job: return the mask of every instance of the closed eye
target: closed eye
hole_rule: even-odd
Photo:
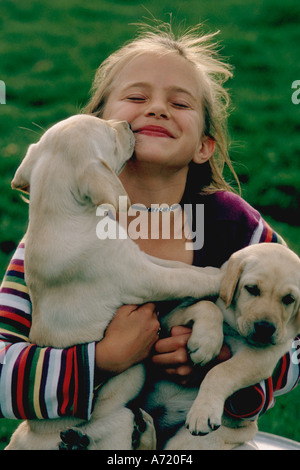
[[[246,285],[244,286],[247,291],[250,295],[255,296],[255,297],[260,295],[260,290],[258,286],[256,285]]]
[[[295,302],[295,299],[293,295],[292,294],[289,294],[285,295],[282,299],[282,303],[287,306]]]
[[[182,109],[190,109],[190,106],[186,104],[173,102],[174,103],[172,103],[174,107]]]
[[[138,102],[143,102],[147,99],[145,97],[139,96],[132,96],[125,98],[129,101],[135,102],[140,103]]]

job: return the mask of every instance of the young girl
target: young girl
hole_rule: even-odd
[[[112,55],[102,64],[96,74],[92,97],[84,112],[106,119],[126,120],[130,123],[136,138],[135,152],[120,176],[133,205],[148,208],[149,228],[153,219],[153,205],[165,204],[169,210],[158,210],[158,221],[162,222],[167,215],[174,220],[177,205],[191,204],[195,221],[197,204],[204,204],[204,245],[187,251],[183,226],[181,238],[172,233],[169,238],[148,236],[136,240],[142,250],[159,258],[179,260],[199,266],[221,266],[232,253],[250,244],[264,242],[280,242],[279,238],[268,226],[257,211],[231,190],[222,175],[224,164],[228,165],[234,175],[227,152],[226,120],[229,100],[223,84],[231,75],[230,67],[219,59],[212,44],[215,35],[197,36],[196,32],[190,32],[176,39],[168,25],[144,33]],[[121,306],[107,330],[104,339],[97,343],[78,345],[68,349],[41,348],[29,342],[31,319],[31,304],[24,277],[24,243],[21,242],[10,264],[2,285],[0,297],[1,311],[0,328],[2,352],[0,384],[0,416],[11,418],[56,418],[63,415],[71,415],[87,419],[91,416],[94,391],[110,374],[117,374],[148,357],[152,365],[153,378],[157,369],[171,380],[176,380],[184,384],[191,379],[193,370],[186,347],[191,331],[183,327],[174,327],[169,338],[159,339],[157,334],[158,328],[157,309],[154,304]],[[226,402],[226,412],[232,416],[252,418],[263,412],[273,404],[273,397],[294,387],[299,379],[299,365],[292,350],[278,365],[273,377],[262,383],[237,393]],[[231,355],[224,345],[218,360],[225,360]]]

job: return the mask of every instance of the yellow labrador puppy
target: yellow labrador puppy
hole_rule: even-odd
[[[178,325],[183,317],[185,322],[192,321],[196,309],[201,319],[194,327],[188,346],[194,363],[206,363],[213,357],[220,347],[220,342],[223,338],[222,325],[225,333],[225,342],[229,345],[232,352],[232,358],[216,366],[209,371],[200,386],[181,387],[167,382],[158,382],[152,392],[148,396],[144,405],[147,411],[158,417],[155,421],[158,429],[167,438],[172,426],[175,436],[167,440],[165,449],[230,449],[253,438],[257,431],[256,423],[244,421],[232,421],[222,418],[225,400],[236,391],[255,384],[271,376],[279,360],[291,347],[292,340],[300,333],[300,260],[298,256],[286,247],[278,244],[265,243],[247,247],[232,255],[228,262],[221,268],[224,274],[219,297],[216,303],[200,301],[182,309],[183,305],[162,319],[163,324],[168,330],[171,326]],[[201,352],[197,347],[199,334],[201,334]],[[186,423],[182,417],[185,411]],[[207,356],[202,356],[205,349]],[[176,434],[174,430],[181,428]]]
[[[45,133],[37,144],[31,145],[12,182],[12,187],[28,192],[30,187],[29,223],[25,245],[25,272],[33,307],[32,326],[29,339],[38,345],[64,348],[77,344],[101,340],[108,324],[119,307],[124,304],[135,304],[189,296],[199,298],[219,292],[222,275],[220,270],[212,268],[194,268],[182,263],[169,263],[147,257],[129,237],[101,238],[97,230],[100,216],[96,214],[97,205],[108,204],[118,210],[119,195],[127,195],[117,176],[127,161],[133,155],[135,140],[128,124],[124,122],[106,121],[88,115],[76,115],[55,125]],[[132,449],[133,414],[125,405],[140,392],[144,379],[144,369],[140,364],[109,380],[101,389],[90,422],[82,423],[77,419],[39,420],[25,421],[14,434],[7,449],[56,449],[61,430],[71,426],[77,426],[90,437],[90,449]],[[105,214],[100,217],[111,217]]]

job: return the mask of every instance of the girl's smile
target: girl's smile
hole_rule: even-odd
[[[163,127],[160,126],[148,125],[132,131],[135,133],[151,136],[157,137],[174,138],[174,136],[168,130]]]

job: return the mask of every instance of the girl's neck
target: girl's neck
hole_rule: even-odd
[[[176,171],[165,171],[162,167],[156,168],[148,164],[132,164],[130,160],[119,176],[128,194],[131,204],[142,204],[148,207],[154,204],[166,204],[170,206],[180,202],[184,193],[187,175],[187,168]]]

